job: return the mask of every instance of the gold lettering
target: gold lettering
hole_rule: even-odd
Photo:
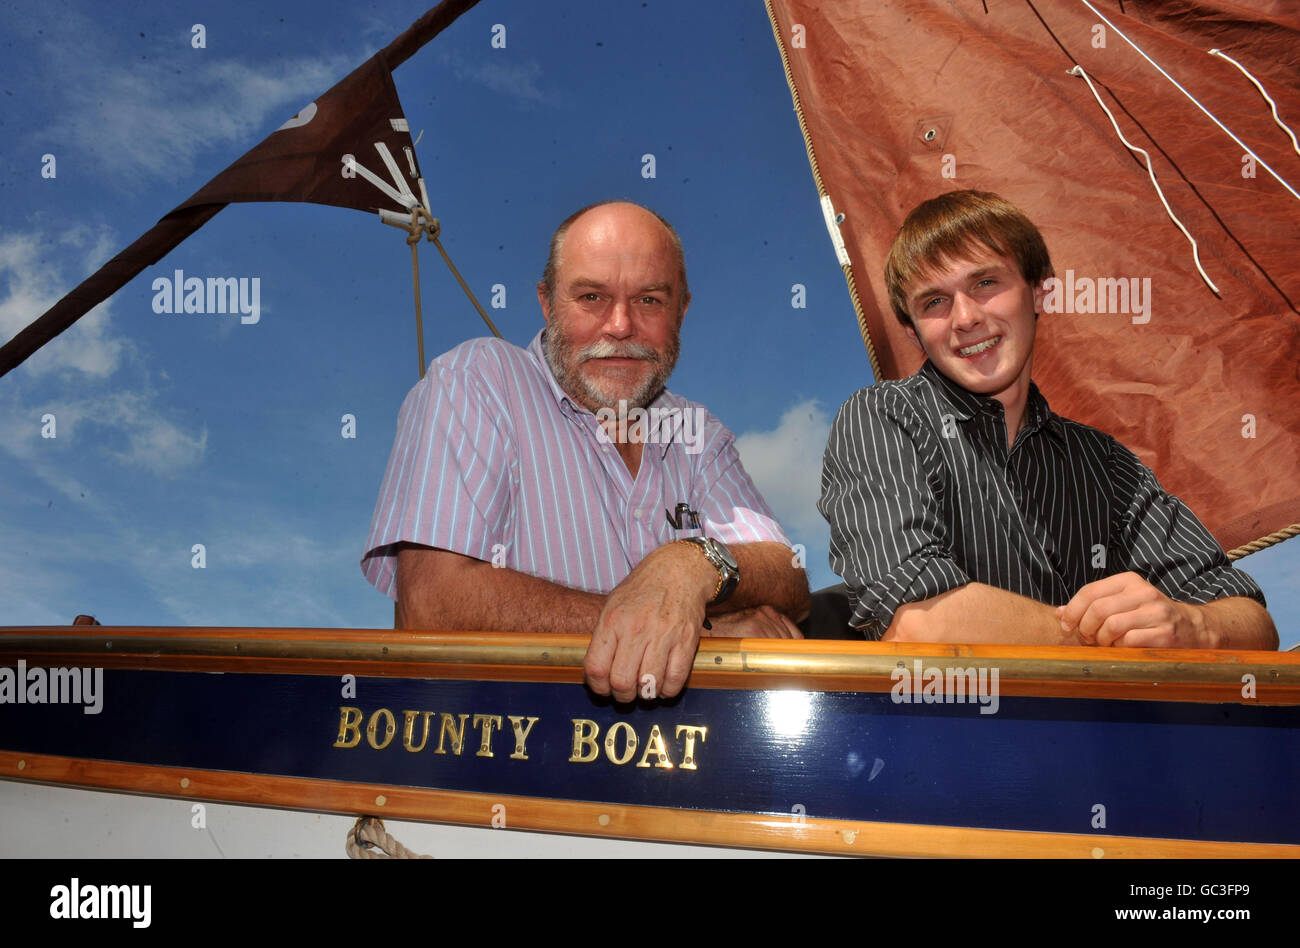
[[[596,722],[588,719],[571,719],[574,727],[572,754],[568,762],[593,762],[598,755],[599,751],[596,741],[600,729]]]
[[[633,756],[638,745],[638,741],[635,731],[629,723],[620,721],[610,727],[607,733],[605,741],[605,750],[607,758],[616,765],[626,764]],[[615,755],[616,738],[615,734],[620,728],[625,729],[627,733],[624,755],[619,756]]]
[[[355,748],[361,740],[360,725],[363,716],[360,708],[343,706],[340,710],[340,719],[338,737],[333,746],[337,748]],[[352,737],[347,737],[350,731]]]
[[[441,720],[438,746],[435,752],[437,754],[445,754],[444,745],[444,739],[450,736],[452,753],[458,757],[461,753],[465,727],[468,714],[460,713],[458,726],[454,715],[444,712],[441,715]]]
[[[527,727],[522,726],[525,718],[521,716],[508,716],[513,729],[516,743],[515,750],[510,756],[511,759],[528,760],[525,750],[525,744],[533,726],[539,719],[535,717],[527,717]]]
[[[707,726],[699,726],[677,725],[675,733],[675,738],[681,738],[684,731],[686,735],[684,753],[681,768],[694,770],[698,769],[694,759],[695,743],[697,735],[702,744],[707,738]]]
[[[494,757],[490,745],[492,732],[494,725],[499,730],[502,726],[502,719],[500,715],[494,715],[476,714],[473,719],[473,727],[481,727],[482,736],[480,749],[476,752],[476,756],[483,757]]]
[[[437,712],[427,711],[421,712],[404,710],[403,745],[408,752],[418,752],[423,750],[427,742],[429,731],[429,719]],[[423,714],[423,722],[422,737],[419,746],[413,746],[413,735],[416,717]]]
[[[647,762],[648,758],[653,752],[659,759],[654,766],[665,769],[673,769],[673,764],[665,744],[663,736],[658,725],[654,724],[651,730],[644,753],[636,765],[639,768],[648,768],[652,766]]]
[[[381,708],[372,713],[367,724],[366,732],[367,740],[371,747],[378,750],[384,749],[391,743],[396,731],[395,719],[391,711],[385,708]],[[385,736],[382,743],[376,743],[377,724],[381,715],[386,717]]]

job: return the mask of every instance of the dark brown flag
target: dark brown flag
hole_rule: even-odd
[[[150,265],[159,260],[229,203],[261,201],[313,202],[367,211],[390,210],[403,213],[423,200],[419,170],[407,125],[390,72],[479,0],[444,0],[385,48],[289,120],[82,283],[0,349],[0,375],[7,373]]]
[[[922,360],[891,313],[881,277],[886,252],[906,212],[922,200],[959,187],[995,191],[1022,207],[1043,231],[1061,284],[1040,320],[1033,376],[1055,411],[1111,433],[1139,454],[1230,550],[1300,522],[1300,201],[1264,167],[1300,189],[1300,157],[1259,91],[1225,54],[1254,74],[1292,129],[1300,128],[1300,18],[1292,6],[1258,0],[1156,4],[1100,0],[1042,3],[977,0],[769,0],[769,10],[804,127],[820,195],[829,197],[848,256],[841,259],[879,379],[914,373]],[[1141,156],[1125,147],[1090,88],[1089,79],[1129,142],[1148,151],[1168,205],[1198,243],[1201,264],[1219,292],[1212,291],[1196,268],[1190,243],[1166,213]],[[1247,145],[1238,145],[1119,34],[1123,33]]]

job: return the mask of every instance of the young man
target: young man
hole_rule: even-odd
[[[369,581],[396,601],[399,628],[558,632],[592,635],[584,667],[592,690],[625,701],[650,693],[670,697],[680,692],[691,668],[708,610],[713,635],[799,637],[794,623],[808,613],[808,585],[784,535],[739,461],[732,434],[703,408],[663,388],[677,361],[679,332],[690,301],[680,240],[661,217],[633,203],[608,202],[582,209],[563,222],[554,235],[538,299],[546,325],[526,350],[496,339],[470,340],[435,360],[404,402],[362,566]]]
[[[922,203],[907,217],[889,253],[884,273],[893,311],[928,360],[914,376],[861,389],[844,404],[834,423],[826,451],[819,508],[831,525],[831,567],[845,579],[855,608],[851,623],[871,638],[894,640],[1200,648],[1276,649],[1279,640],[1257,584],[1229,564],[1221,548],[1186,506],[1162,489],[1151,470],[1109,435],[1053,414],[1031,379],[1033,347],[1051,261],[1039,231],[1016,207],[994,194],[959,190]]]

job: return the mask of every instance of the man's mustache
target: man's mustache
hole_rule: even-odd
[[[600,340],[584,348],[578,352],[577,356],[579,363],[601,358],[631,358],[657,363],[662,361],[660,354],[650,346],[637,343],[617,344],[607,340]]]

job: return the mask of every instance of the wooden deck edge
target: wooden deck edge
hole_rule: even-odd
[[[88,760],[58,756],[0,751],[0,779],[165,797],[427,822],[581,835],[591,837],[856,856],[1103,859],[1146,858],[1216,859],[1223,858],[1300,858],[1300,845],[1051,833],[830,819],[807,815],[752,814],[584,802],[361,783]]]

